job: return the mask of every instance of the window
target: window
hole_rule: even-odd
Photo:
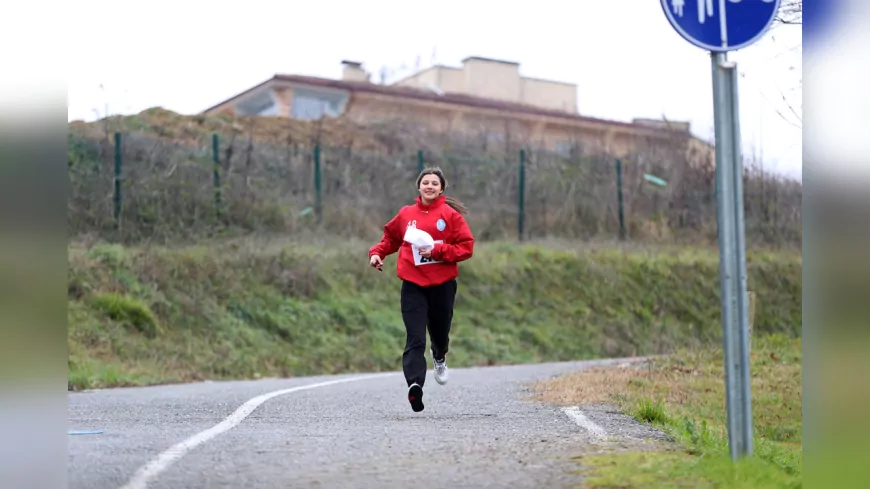
[[[275,116],[279,115],[278,105],[272,102],[270,105],[260,110],[256,115],[263,116]]]
[[[261,93],[242,101],[237,106],[237,114],[246,116],[255,115],[267,116],[278,115],[278,107],[276,102],[270,93]]]
[[[341,114],[345,102],[347,98],[346,94],[330,92],[321,92],[309,89],[298,88],[294,90],[291,113],[291,118],[295,119],[312,120],[321,118],[325,116],[335,117]]]

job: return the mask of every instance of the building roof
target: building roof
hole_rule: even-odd
[[[478,56],[468,56],[461,61],[464,63],[473,60],[491,62],[512,65],[519,66],[520,63],[513,61],[491,58],[484,57]]]
[[[271,78],[222,102],[202,111],[207,112],[257,89],[277,83],[288,83],[346,90],[352,92],[362,92],[389,96],[444,103],[516,113],[551,117],[568,121],[587,122],[656,133],[673,132],[666,129],[660,129],[646,125],[597,118],[513,102],[505,101],[457,93],[445,93],[440,95],[431,91],[414,87],[376,84],[369,82],[341,80],[298,75],[277,74]]]

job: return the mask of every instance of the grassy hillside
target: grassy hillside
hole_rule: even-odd
[[[371,243],[257,243],[247,240],[179,248],[126,248],[116,245],[71,245],[69,252],[69,382],[72,389],[206,379],[246,378],[399,369],[405,334],[398,307],[399,283],[394,273],[395,255],[389,258],[383,274],[367,267],[366,250]],[[479,245],[475,257],[462,267],[450,356],[453,366],[561,360],[660,353],[679,347],[707,344],[720,338],[717,257],[710,251],[665,251],[575,250],[493,243]],[[801,320],[801,263],[799,254],[749,254],[750,288],[759,294],[755,331],[799,335]]]

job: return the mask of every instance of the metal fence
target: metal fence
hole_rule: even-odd
[[[297,232],[304,229],[340,235],[369,237],[381,230],[384,223],[416,196],[414,180],[424,166],[441,166],[449,181],[447,192],[469,206],[468,219],[479,239],[614,238],[633,240],[716,239],[715,180],[711,169],[693,168],[680,161],[653,161],[640,155],[620,159],[576,154],[570,155],[525,148],[509,152],[467,150],[435,151],[427,149],[392,151],[356,151],[353,147],[284,145],[216,134],[187,141],[137,133],[117,133],[102,140],[71,137],[69,148],[71,192],[68,215],[71,235],[95,234],[108,239],[124,241],[191,239],[229,232]],[[774,244],[800,244],[801,186],[752,169],[744,173],[748,239]]]

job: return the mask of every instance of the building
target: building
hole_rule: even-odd
[[[691,136],[689,123],[672,123],[659,120],[636,119],[630,123],[583,116],[578,111],[577,88],[574,84],[525,77],[520,74],[518,63],[471,56],[462,61],[462,67],[432,66],[389,85],[374,83],[360,62],[344,61],[342,79],[280,74],[206,110],[204,114],[226,113],[243,116],[275,116],[306,120],[340,116],[362,124],[398,122],[444,133],[455,132],[482,137],[493,143],[512,141],[569,154],[572,149],[579,148],[586,152],[604,152],[619,157],[641,152],[650,147],[674,147],[686,144],[696,163],[713,164],[712,146]]]
[[[438,92],[462,94],[520,104],[572,114],[577,114],[577,86],[573,84],[526,77],[519,74],[519,63],[478,57],[470,57],[463,60],[461,68],[438,65],[422,70],[395,83],[394,86],[405,86]]]

